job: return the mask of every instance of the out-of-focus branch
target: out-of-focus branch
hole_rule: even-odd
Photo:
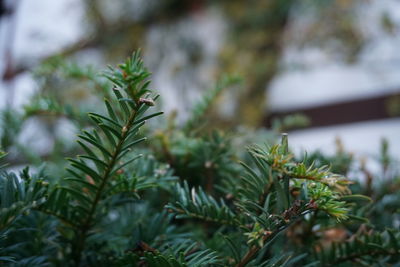
[[[164,3],[159,5],[155,10],[144,17],[137,21],[126,19],[121,19],[114,23],[107,22],[102,13],[99,6],[98,1],[92,0],[85,1],[88,15],[94,25],[94,32],[85,36],[85,37],[55,53],[36,60],[28,66],[24,61],[18,65],[7,68],[6,74],[5,72],[3,76],[3,80],[12,80],[18,75],[35,67],[39,63],[54,57],[65,57],[73,54],[81,50],[89,48],[100,47],[107,45],[113,40],[118,40],[120,36],[130,36],[133,29],[138,28],[146,28],[161,21],[171,20],[175,20],[185,13],[170,15],[171,7]],[[165,8],[169,12],[162,12]],[[1,0],[1,4],[5,0]],[[13,44],[9,44],[11,48]],[[189,8],[186,5],[185,8]]]
[[[9,94],[7,98],[7,104],[10,105],[12,104],[14,96],[14,92],[11,81],[13,80],[14,76],[12,75],[14,67],[14,64],[12,56],[13,54],[13,48],[16,30],[17,28],[17,23],[16,14],[18,6],[20,2],[19,0],[14,0],[8,7],[4,0],[0,0],[0,16],[6,14],[8,17],[9,22],[6,29],[6,41],[4,44],[4,54],[5,70],[1,78],[4,82],[8,82],[9,88]]]
[[[133,23],[128,24],[122,21],[121,23],[110,25],[105,29],[103,29],[97,33],[89,37],[86,37],[66,47],[62,50],[51,55],[42,58],[37,60],[34,64],[26,65],[22,65],[16,66],[12,68],[8,68],[8,70],[3,76],[3,80],[11,80],[16,76],[24,72],[32,69],[39,62],[43,62],[51,58],[56,57],[66,57],[75,53],[81,50],[89,48],[99,47],[106,43],[108,40],[112,39],[118,35],[122,35],[137,25]]]

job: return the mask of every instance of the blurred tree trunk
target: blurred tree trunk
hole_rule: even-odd
[[[238,121],[244,122],[252,126],[261,126],[266,114],[266,89],[269,83],[277,72],[282,46],[281,42],[284,31],[288,21],[290,9],[295,1],[291,0],[255,1],[245,1],[235,0],[226,2],[228,8],[229,16],[233,21],[231,40],[228,41],[224,51],[222,51],[222,69],[227,72],[238,72],[242,75],[246,82],[245,86],[246,90],[240,95],[239,108],[234,123]]]

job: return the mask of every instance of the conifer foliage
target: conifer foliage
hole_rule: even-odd
[[[374,266],[390,266],[400,261],[400,232],[396,229],[396,218],[393,212],[400,203],[398,194],[399,178],[396,168],[389,170],[392,165],[387,149],[383,149],[384,174],[389,184],[372,184],[372,175],[368,173],[370,181],[365,185],[345,177],[353,159],[341,149],[333,159],[314,152],[306,157],[298,158],[290,151],[288,135],[283,133],[279,144],[271,143],[249,146],[245,155],[237,145],[242,136],[229,136],[221,131],[209,131],[206,126],[195,127],[222,89],[237,79],[226,79],[204,95],[187,121],[180,126],[173,122],[155,131],[145,123],[163,113],[155,111],[151,112],[159,96],[150,90],[150,75],[137,52],[125,62],[103,74],[109,83],[102,82],[102,88],[108,87],[112,89],[104,94],[104,108],[88,114],[78,139],[77,156],[68,160],[69,164],[65,171],[60,166],[55,172],[31,163],[36,168],[25,168],[18,175],[8,170],[6,153],[0,154],[0,262],[6,266],[255,266]],[[12,147],[15,141],[4,137],[8,132],[3,130],[3,148]],[[67,111],[72,120],[82,120],[79,111]],[[26,108],[25,118],[39,113],[32,106]],[[61,106],[55,103],[47,107],[57,107],[57,114],[64,116]],[[335,239],[329,239],[330,232],[335,232]],[[76,69],[73,73],[87,73]],[[271,130],[269,136],[277,135]],[[382,221],[376,219],[382,214]]]

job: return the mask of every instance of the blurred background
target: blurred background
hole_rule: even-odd
[[[263,1],[217,0],[213,1],[165,0],[0,0],[0,108],[3,112],[3,133],[9,131],[11,136],[21,128],[31,129],[17,136],[21,145],[33,146],[44,154],[49,150],[48,132],[59,132],[67,140],[77,130],[66,120],[59,120],[56,126],[30,119],[12,129],[4,129],[5,121],[19,121],[18,116],[5,112],[12,109],[28,112],[50,104],[37,94],[47,90],[63,105],[70,103],[87,108],[91,103],[90,94],[102,83],[85,82],[83,78],[91,77],[107,65],[121,62],[135,50],[141,48],[145,63],[153,74],[153,88],[159,91],[162,97],[162,109],[179,121],[185,120],[194,102],[224,74],[239,75],[243,81],[240,86],[229,88],[220,98],[211,115],[214,126],[234,130],[240,125],[253,129],[275,125],[289,114],[299,114],[292,126],[281,130],[289,130],[291,146],[297,151],[305,149],[334,153],[339,145],[361,158],[375,157],[384,137],[389,141],[391,155],[400,156],[400,0],[395,0],[275,0]],[[88,66],[84,73],[73,64]],[[3,140],[2,147],[8,142]]]

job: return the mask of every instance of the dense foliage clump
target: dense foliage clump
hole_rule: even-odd
[[[84,108],[77,105],[57,102],[59,96],[46,89],[38,93],[23,114],[10,110],[3,112],[2,147],[8,152],[1,154],[3,164],[0,174],[0,261],[7,266],[351,266],[393,266],[400,261],[400,233],[398,229],[399,175],[388,152],[388,144],[383,142],[380,159],[382,174],[372,174],[363,166],[353,173],[367,178],[365,184],[346,177],[352,168],[354,159],[338,143],[338,153],[330,158],[316,151],[300,159],[290,152],[287,134],[282,134],[280,143],[274,130],[269,131],[228,133],[207,127],[206,113],[221,92],[239,81],[236,77],[225,77],[200,100],[185,123],[179,124],[171,117],[159,126],[150,123],[163,112],[149,110],[157,108],[158,95],[149,90],[150,76],[138,54],[134,53],[126,62],[104,74],[108,81],[100,80],[92,73],[74,66],[63,65],[63,75],[85,82],[90,81],[95,92],[93,101],[96,110],[83,117]],[[41,155],[20,144],[17,137],[24,121],[31,119],[41,120],[51,124],[60,119],[68,118],[81,132],[76,146],[55,138],[52,152],[47,155]],[[29,166],[17,174],[9,170],[21,159]],[[65,169],[64,155],[73,155]],[[247,152],[242,149],[247,142],[259,143],[248,146]],[[103,108],[98,108],[99,99],[105,98]],[[56,68],[56,64],[43,68]],[[45,165],[37,164],[46,161]]]

